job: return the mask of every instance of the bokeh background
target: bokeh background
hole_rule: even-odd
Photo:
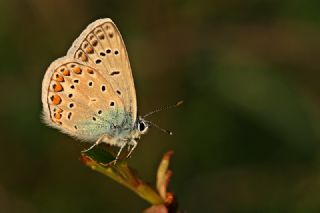
[[[320,212],[320,64],[320,1],[287,0],[167,1],[154,0],[123,1],[71,0],[16,0],[10,1],[0,0],[0,116],[1,121],[0,150],[0,212],[138,212],[148,207],[147,203],[123,187],[84,166],[78,159],[80,152],[85,146],[55,130],[45,126],[40,120],[41,104],[41,81],[48,65],[55,59],[64,55],[74,40],[89,23],[101,17],[110,17],[115,21],[124,38],[133,70],[138,97],[139,111],[143,114],[163,105],[171,104],[182,99],[186,102],[182,107],[155,115],[150,119],[163,127],[174,131],[174,136],[169,136],[153,129],[141,141],[129,162],[145,180],[154,183],[156,167],[163,153],[171,149],[175,152],[172,164],[173,176],[170,189],[175,192],[182,208],[191,212]]]

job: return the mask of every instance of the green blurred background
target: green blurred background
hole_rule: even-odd
[[[140,142],[130,161],[132,165],[145,180],[153,183],[157,165],[163,153],[172,148],[175,152],[172,163],[173,175],[170,189],[175,192],[182,208],[190,212],[320,212],[320,83],[320,24],[319,1],[286,0],[204,1],[157,1],[140,0],[136,1],[58,0],[20,0],[10,1],[0,0],[0,96],[1,135],[0,166],[0,212],[138,212],[147,207],[147,203],[123,187],[84,166],[78,159],[80,152],[85,146],[40,122],[41,104],[41,81],[48,65],[55,59],[66,54],[73,41],[88,24],[98,18],[111,17],[122,33],[128,50],[137,89],[139,111],[143,114],[157,107],[185,99],[185,106],[155,115],[150,119],[163,127],[174,131],[174,136],[169,136],[153,129]]]

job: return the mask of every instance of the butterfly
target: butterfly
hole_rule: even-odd
[[[113,21],[108,18],[103,18],[95,21],[88,26],[73,43],[67,54],[51,63],[46,72],[43,79],[42,86],[43,119],[46,124],[82,141],[93,143],[90,149],[101,143],[106,143],[120,148],[116,158],[117,160],[124,146],[129,146],[128,158],[137,145],[137,142],[142,135],[146,133],[150,125],[145,119],[137,115],[137,104],[136,93],[131,69],[126,48],[120,33]]]

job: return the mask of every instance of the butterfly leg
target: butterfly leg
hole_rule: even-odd
[[[128,143],[128,146],[132,146],[130,149],[129,154],[128,152],[127,157],[128,159],[131,155],[133,151],[136,147],[138,143],[136,142],[138,141],[132,140]]]
[[[122,143],[118,152],[114,161],[115,164],[119,158],[120,155],[123,149],[127,144],[126,142],[123,142],[123,145]]]
[[[82,151],[80,152],[84,152],[82,153],[89,151],[95,147],[95,146],[99,145],[102,141],[103,138],[104,140],[105,135],[101,135],[103,136],[99,137],[99,139],[91,146],[89,148]]]

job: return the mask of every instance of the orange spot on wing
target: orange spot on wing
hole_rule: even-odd
[[[60,96],[58,95],[53,95],[51,98],[53,104],[56,105],[60,104],[62,100]]]
[[[57,109],[57,113],[59,113],[63,112],[63,110],[59,108]]]
[[[55,80],[59,82],[63,82],[64,80],[63,76],[58,74],[56,74],[55,79]]]
[[[86,52],[90,54],[94,52],[93,48],[90,46],[86,48]]]
[[[66,76],[70,76],[70,71],[66,69],[63,71],[63,75]]]
[[[61,119],[62,115],[61,113],[54,113],[54,117],[57,119]]]
[[[94,74],[94,71],[92,69],[88,68],[87,70],[89,74]]]
[[[82,71],[80,67],[78,66],[77,66],[73,68],[73,72],[75,72],[77,74],[81,74]]]
[[[83,54],[81,57],[81,60],[85,62],[89,60],[88,59],[87,55]]]
[[[63,88],[61,84],[59,83],[55,84],[53,86],[55,92],[59,92],[63,90]]]

